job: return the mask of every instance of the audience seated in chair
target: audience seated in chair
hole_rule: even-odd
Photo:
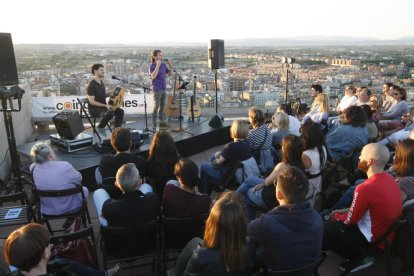
[[[326,138],[327,147],[329,155],[334,162],[336,162],[342,159],[352,153],[356,148],[360,148],[367,144],[368,140],[368,131],[366,127],[366,114],[361,107],[357,106],[352,106],[344,111],[344,120],[342,124],[333,129],[331,129]]]
[[[401,87],[394,85],[393,85],[390,90],[393,91],[394,103],[390,108],[388,111],[380,113],[382,114],[381,119],[384,120],[399,121],[401,116],[407,113],[408,111],[408,105],[406,101],[407,93],[405,89]],[[384,128],[388,127],[384,124],[388,122],[384,122],[383,126]]]
[[[63,190],[73,188],[77,185],[81,185],[82,177],[80,173],[69,163],[65,161],[56,161],[54,153],[50,146],[44,143],[36,143],[31,150],[31,155],[33,158],[34,163],[30,165],[30,171],[33,177],[35,187],[39,190]],[[41,213],[47,215],[59,215],[76,212],[82,206],[82,198],[80,194],[71,196],[55,198],[40,198],[41,208]],[[87,188],[83,186],[84,194],[87,199],[89,192]]]
[[[180,159],[175,165],[174,171],[178,180],[169,180],[164,190],[162,206],[163,206],[163,212],[167,217],[180,218],[186,218],[197,217],[209,213],[211,202],[211,198],[207,195],[203,195],[196,190],[200,180],[199,177],[199,170],[196,164],[189,159]]]
[[[250,205],[253,204],[264,210],[272,209],[278,205],[275,195],[274,183],[281,172],[286,168],[290,166],[295,166],[303,169],[303,167],[301,159],[302,153],[301,145],[298,137],[294,135],[288,135],[282,139],[282,158],[281,162],[277,164],[271,174],[266,179],[250,176],[242,183],[236,191],[237,192],[245,196],[245,203],[249,220],[255,219],[255,215],[254,211]]]
[[[309,201],[312,207],[314,206],[315,200],[317,196],[321,191],[322,187],[322,173],[327,163],[327,149],[324,140],[324,136],[321,129],[318,124],[311,122],[306,122],[301,128],[301,134],[300,138],[302,146],[303,153],[302,154],[302,162],[305,169],[306,174],[309,181],[309,186],[308,193],[306,196],[306,201]]]
[[[316,98],[317,106],[318,106],[317,110],[312,110],[302,118],[302,124],[306,123],[308,121],[312,121],[319,124],[324,120],[327,121],[329,116],[329,96],[325,93],[319,93]]]
[[[229,170],[234,167],[237,162],[246,160],[252,157],[249,142],[247,139],[248,133],[248,129],[247,122],[243,120],[236,120],[232,122],[230,130],[230,135],[234,142],[227,144],[221,152],[216,152],[212,158],[210,163],[206,162],[202,163],[200,170],[201,185],[198,190],[206,194],[211,194],[211,188],[208,183],[209,179],[220,181],[227,176]]]
[[[248,235],[252,241],[256,243],[256,252],[258,260],[265,269],[278,270],[288,270],[302,267],[316,261],[321,255],[323,228],[322,220],[308,202],[305,202],[305,198],[308,193],[309,183],[303,171],[295,167],[286,167],[279,175],[277,179],[276,192],[276,198],[280,205],[267,213],[249,223],[248,228]]]
[[[342,269],[351,267],[353,272],[373,264],[368,260],[361,264],[353,261],[365,249],[380,236],[401,216],[402,210],[402,204],[401,193],[397,183],[392,176],[383,171],[390,157],[390,153],[384,145],[373,143],[365,146],[362,150],[358,167],[367,173],[368,179],[361,184],[357,186],[353,195],[353,201],[350,208],[334,211],[331,215],[331,220],[325,222],[324,249],[330,249],[341,256],[350,260],[341,264]]]
[[[394,177],[400,188],[403,203],[409,200],[414,199],[414,141],[410,139],[400,142],[397,146],[393,164],[386,172],[390,174]],[[360,179],[355,182],[355,186],[348,187],[348,189],[336,204],[328,209],[321,213],[323,217],[328,214],[335,210],[346,208],[350,206],[352,202],[353,194],[357,185],[362,183],[367,179]]]
[[[336,109],[336,111],[338,115],[343,113],[344,110],[349,107],[355,105],[358,99],[355,94],[356,90],[357,89],[353,86],[346,86],[345,89],[344,97],[341,100]]]
[[[376,140],[378,136],[378,129],[376,125],[372,120],[372,115],[373,115],[371,107],[367,105],[360,106],[364,111],[366,114],[367,119],[366,124],[367,131],[368,135],[368,141],[376,141]]]
[[[276,148],[274,149],[279,150],[281,146],[282,140],[287,135],[291,134],[289,130],[289,122],[290,118],[289,117],[286,113],[282,112],[276,112],[272,117],[272,126],[271,131],[272,135],[272,145]]]
[[[179,154],[173,139],[168,132],[164,131],[160,131],[155,133],[149,150],[149,155],[146,161],[146,175],[148,179],[148,183],[152,185],[156,194],[162,199],[164,188],[167,181],[172,179],[176,179],[174,172],[174,167],[176,163],[179,159]]]
[[[377,124],[379,121],[381,117],[382,103],[382,97],[378,95],[374,94],[370,96],[370,105],[372,113],[371,120],[373,123]]]
[[[118,264],[106,271],[99,271],[81,264],[75,261],[63,259],[55,260],[54,265],[59,268],[55,269],[51,268],[47,269],[48,263],[51,256],[51,245],[49,241],[50,237],[49,231],[42,225],[35,223],[30,223],[14,231],[7,239],[5,244],[4,253],[8,264],[19,269],[7,275],[13,276],[28,275],[83,275],[106,276],[116,275],[116,274],[120,268]]]
[[[213,206],[206,223],[204,237],[204,241],[199,238],[195,238],[188,243],[178,258],[175,271],[176,275],[192,275],[252,275],[252,264],[251,253],[246,236],[246,220],[240,198],[236,192],[224,192]]]
[[[394,92],[392,86],[393,88],[393,84],[388,82],[387,82],[383,84],[383,90],[382,88],[383,94],[382,96],[383,102],[379,107],[385,111],[388,111],[391,107],[391,106],[395,104]]]
[[[123,193],[120,199],[111,199],[108,193],[103,189],[99,189],[94,192],[93,198],[97,212],[101,225],[105,226],[122,227],[140,223],[148,222],[154,219],[159,215],[160,209],[160,201],[156,194],[153,193],[150,185],[143,183],[135,164],[129,163],[122,166],[118,171],[116,175],[116,180],[115,184]]]
[[[369,105],[370,105],[370,101],[369,100],[372,94],[371,90],[364,86],[361,86],[357,88],[357,90],[356,94],[358,98],[358,100],[356,104],[356,106]]]
[[[132,145],[130,132],[128,129],[119,127],[114,130],[111,134],[111,142],[112,148],[116,151],[115,155],[105,156],[101,157],[100,163],[98,171],[101,177],[101,180],[105,180],[107,178],[115,178],[117,172],[119,168],[123,165],[127,163],[134,163],[139,171],[141,179],[145,177],[145,161],[143,157],[136,155],[130,154],[131,143]],[[98,182],[100,185],[102,181]]]
[[[248,115],[249,117],[249,122],[252,127],[248,134],[247,139],[250,145],[250,148],[257,161],[261,151],[265,150],[272,146],[272,136],[270,131],[264,123],[264,115],[261,109],[254,107],[249,109]]]
[[[286,109],[287,109],[285,104],[281,104],[283,105],[279,105],[279,106],[276,110],[276,112],[282,112],[288,114],[289,118],[289,132],[294,135],[299,136],[300,134],[299,130],[300,128],[300,121],[296,117],[291,115],[287,113]]]

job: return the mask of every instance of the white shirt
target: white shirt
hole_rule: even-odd
[[[351,106],[356,105],[358,98],[356,96],[352,95],[353,96],[345,95],[341,100],[338,106],[339,110],[342,112],[347,108]]]
[[[289,132],[294,135],[299,136],[300,136],[300,134],[299,130],[301,126],[300,121],[295,117],[291,115],[289,115]]]

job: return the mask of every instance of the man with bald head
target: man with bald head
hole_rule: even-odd
[[[362,263],[356,263],[352,260],[358,257],[364,248],[366,248],[379,237],[401,216],[402,210],[402,206],[401,193],[397,183],[392,176],[383,171],[390,157],[389,151],[384,145],[377,143],[372,143],[365,146],[362,151],[359,159],[358,168],[367,173],[368,179],[356,187],[353,196],[353,201],[350,208],[334,211],[331,216],[331,220],[325,223],[324,248],[332,250],[341,256],[350,260],[341,264],[341,269],[351,268],[353,272],[357,271],[372,265],[373,261],[366,261]]]

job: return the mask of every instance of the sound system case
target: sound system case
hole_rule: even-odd
[[[51,144],[61,150],[68,152],[74,152],[82,150],[92,146],[93,142],[93,136],[92,136],[88,134],[80,133],[73,140],[64,138],[59,136],[59,134],[54,134],[50,135],[50,140]]]

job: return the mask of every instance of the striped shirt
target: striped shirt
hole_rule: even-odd
[[[272,145],[272,135],[266,125],[263,125],[259,127],[251,130],[250,129],[248,136],[248,140],[252,151],[269,149],[268,148]]]
[[[405,177],[400,177],[396,179],[401,191],[403,191],[407,196],[406,200],[409,200],[414,199],[414,177],[412,176],[407,176]]]

